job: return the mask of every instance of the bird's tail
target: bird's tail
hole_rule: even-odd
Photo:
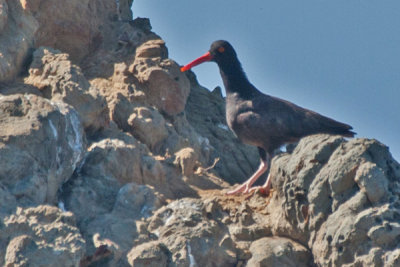
[[[332,134],[336,134],[341,135],[345,137],[355,137],[353,136],[357,134],[351,129],[353,129],[350,125],[343,123],[327,118],[322,124],[322,128],[326,130],[327,133]]]

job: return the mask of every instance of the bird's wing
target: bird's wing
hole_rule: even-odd
[[[259,114],[260,121],[258,121],[259,125],[263,128],[263,131],[268,132],[269,136],[280,139],[284,142],[289,142],[294,141],[304,136],[312,134],[321,133],[338,134],[346,136],[352,136],[355,134],[349,130],[353,128],[346,124],[334,120],[307,109],[298,106],[288,101],[262,94],[253,101],[254,111]]]

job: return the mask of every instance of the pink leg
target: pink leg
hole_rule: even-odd
[[[268,164],[267,160],[262,160],[256,172],[244,183],[235,189],[227,192],[227,195],[234,195],[240,193],[246,193],[250,192],[251,187],[262,174],[266,172],[268,168]],[[267,184],[269,179],[268,178],[266,183]]]
[[[270,190],[271,186],[271,181],[270,172],[265,183],[263,186],[259,186],[251,188],[250,191],[251,192],[258,191],[263,194],[265,195],[269,195]]]

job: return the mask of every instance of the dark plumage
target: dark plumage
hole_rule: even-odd
[[[296,142],[301,138],[308,135],[320,133],[335,134],[342,135],[348,137],[353,137],[355,133],[351,131],[352,127],[298,106],[290,102],[271,96],[262,93],[249,82],[244,72],[233,48],[227,41],[220,40],[213,43],[209,51],[201,57],[181,68],[182,72],[206,61],[213,61],[218,64],[226,91],[226,118],[229,127],[242,142],[251,145],[257,146],[261,159],[261,163],[259,169],[243,184],[227,194],[246,193],[258,189],[268,193],[270,188],[270,177],[268,177],[266,183],[261,187],[250,189],[252,185],[268,168],[270,157],[274,150],[286,143]]]

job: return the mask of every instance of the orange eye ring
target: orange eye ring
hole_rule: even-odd
[[[221,47],[218,48],[218,50],[221,54],[222,53],[225,51],[225,48],[221,46]]]

